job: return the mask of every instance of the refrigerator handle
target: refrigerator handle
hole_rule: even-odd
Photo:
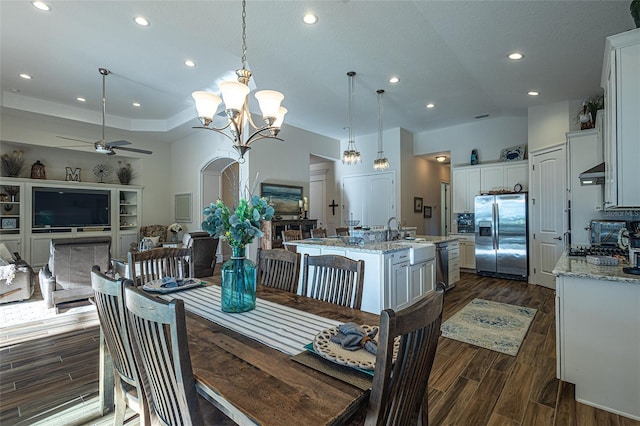
[[[494,223],[493,230],[493,248],[496,250],[500,249],[499,248],[498,234],[499,232],[498,209],[499,207],[497,203],[492,204],[493,225]]]

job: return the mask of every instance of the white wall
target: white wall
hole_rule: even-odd
[[[576,120],[577,113],[580,108],[581,101],[573,100],[567,100],[551,104],[532,107],[528,108],[528,131],[529,151],[533,152],[539,150],[557,145],[566,141],[566,132],[580,130]]]
[[[452,166],[469,164],[472,149],[478,149],[479,163],[498,161],[502,148],[520,145],[527,145],[528,141],[527,126],[527,117],[509,116],[479,120],[471,123],[414,134],[414,155],[420,155],[446,151],[451,151],[451,162]]]

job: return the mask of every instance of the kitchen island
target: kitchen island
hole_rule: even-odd
[[[588,263],[585,257],[568,256],[565,251],[552,272],[556,277],[556,326],[557,378],[575,384],[576,401],[640,421],[640,276],[623,273],[623,267],[628,266],[625,261],[616,266],[602,266]]]
[[[364,244],[350,244],[341,238],[312,238],[286,243],[296,246],[299,253],[304,257],[305,254],[313,255],[335,254],[344,256],[352,259],[365,261],[365,266],[363,296],[361,309],[368,312],[379,314],[384,309],[390,308],[398,310],[410,305],[425,294],[433,290],[435,285],[435,245],[430,242],[414,240],[405,240],[377,242],[372,242]],[[300,282],[298,292],[302,294],[302,286]]]

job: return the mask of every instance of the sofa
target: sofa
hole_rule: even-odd
[[[26,300],[32,296],[34,291],[34,273],[32,268],[16,254],[16,256],[12,255],[4,244],[0,244],[0,303],[5,303]]]
[[[93,296],[93,290],[91,284],[91,270],[94,265],[98,265],[102,271],[111,272],[111,237],[106,236],[88,237],[52,239],[50,243],[50,254],[48,263],[44,265],[39,274],[39,282],[42,295],[48,308],[58,308],[58,304],[85,299]]]
[[[193,271],[188,272],[190,277],[198,278],[212,276],[215,269],[217,247],[218,249],[219,239],[211,237],[206,231],[195,231],[184,234],[182,242],[184,247],[192,249],[193,265]]]

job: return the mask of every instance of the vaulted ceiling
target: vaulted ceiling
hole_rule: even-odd
[[[283,91],[287,124],[341,140],[347,137],[347,71],[356,71],[354,117],[355,135],[377,132],[376,89],[384,89],[384,128],[402,127],[414,133],[474,121],[476,116],[526,115],[527,108],[569,99],[582,99],[602,92],[599,84],[605,37],[633,28],[628,1],[247,1],[247,58],[256,88]],[[106,67],[114,73],[107,77],[107,125],[129,130],[169,132],[197,125],[191,91],[216,88],[219,81],[241,66],[241,1],[50,1],[51,12],[35,9],[29,1],[0,1],[1,85],[3,108],[39,113],[91,123],[101,123],[101,77],[97,68]],[[319,18],[315,25],[304,24],[301,17],[309,11]],[[143,28],[133,22],[135,16],[145,16],[151,24]],[[506,56],[515,50],[525,55],[521,61],[512,61]],[[197,64],[191,69],[183,64],[188,58]],[[30,81],[18,77],[21,72],[33,76]],[[526,95],[531,89],[541,93],[537,97]],[[397,84],[388,83],[391,76],[400,78]],[[431,101],[436,108],[424,108]]]

